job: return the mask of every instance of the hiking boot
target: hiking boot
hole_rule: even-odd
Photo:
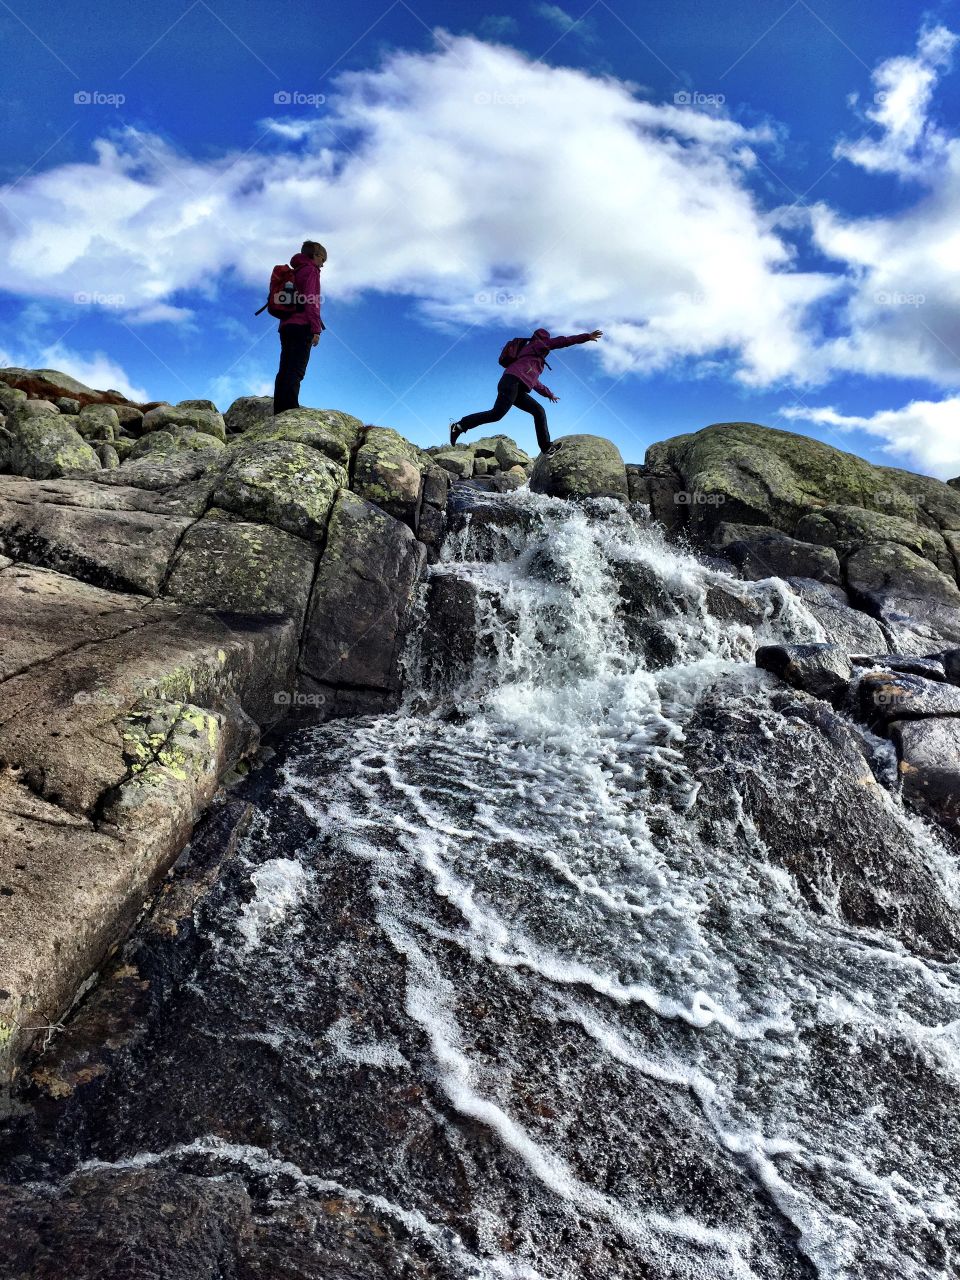
[[[458,420],[450,423],[450,442],[451,446],[456,445],[458,439],[465,431]]]

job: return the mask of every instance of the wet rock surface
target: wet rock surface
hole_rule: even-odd
[[[818,624],[773,584],[741,583],[670,549],[613,502],[587,510],[524,494],[507,498],[500,542],[482,527],[457,533],[426,586],[445,606],[425,613],[411,657],[410,702],[391,714],[323,724],[285,737],[275,758],[235,790],[232,804],[253,816],[222,855],[202,840],[69,1027],[24,1078],[0,1148],[10,1273],[80,1277],[158,1274],[169,1280],[230,1276],[505,1276],[813,1279],[843,1263],[851,1277],[947,1277],[955,1247],[960,1098],[947,1061],[929,1039],[960,1011],[954,970],[959,922],[940,878],[940,847],[875,780],[859,736],[834,710],[750,667],[751,636],[800,644]],[[638,607],[674,643],[675,664],[653,672],[626,637]],[[477,640],[445,671],[425,661],[448,605]],[[755,623],[717,616],[707,602],[742,592]]]

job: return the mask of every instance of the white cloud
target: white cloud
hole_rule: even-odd
[[[719,355],[746,381],[762,383],[801,371],[811,356],[804,322],[810,304],[836,286],[828,275],[796,271],[789,242],[769,229],[749,186],[756,150],[772,141],[770,129],[748,129],[721,114],[641,101],[624,82],[531,61],[517,50],[444,34],[431,54],[394,52],[378,70],[344,73],[322,116],[275,124],[268,155],[255,150],[202,161],[181,155],[159,139],[131,130],[98,142],[93,162],[57,167],[23,180],[0,204],[0,288],[20,290],[28,280],[41,297],[72,296],[75,291],[123,293],[129,307],[154,318],[177,319],[179,299],[189,291],[194,310],[232,272],[260,294],[272,264],[285,258],[305,235],[318,237],[331,249],[324,287],[345,297],[372,289],[412,297],[436,323],[522,329],[537,323],[569,331],[601,325],[610,336],[598,349],[607,371],[648,370]],[[503,290],[521,301],[506,308],[497,300]]]
[[[841,140],[834,153],[869,171],[891,173],[906,177],[932,175],[935,168],[945,158],[950,142],[948,136],[929,119],[932,95],[941,72],[949,70],[958,36],[941,25],[922,29],[915,55],[894,57],[881,62],[871,76],[876,90],[872,106],[866,109],[864,118],[881,131],[879,139],[865,135],[855,142]]]
[[[781,410],[782,417],[835,427],[841,431],[860,430],[884,441],[883,452],[908,461],[923,472],[945,479],[960,475],[960,396],[937,401],[916,400],[900,409],[879,411],[869,416],[845,415],[831,407],[809,408],[794,406]]]
[[[837,369],[877,376],[921,377],[948,388],[960,385],[960,141],[935,126],[928,115],[937,74],[947,68],[958,37],[941,26],[921,32],[915,57],[891,59],[878,69],[875,82],[888,85],[888,96],[875,113],[884,130],[879,141],[844,147],[843,156],[872,171],[885,171],[924,180],[924,193],[915,204],[888,215],[848,217],[820,202],[809,213],[813,244],[843,270],[846,294],[839,335],[820,343],[816,359],[824,376]]]
[[[533,61],[515,49],[441,32],[432,53],[394,51],[379,68],[342,74],[323,111],[264,122],[268,147],[199,161],[136,129],[97,141],[93,160],[34,173],[5,194],[0,209],[0,287],[49,300],[71,299],[76,292],[123,294],[131,322],[189,324],[215,301],[225,280],[241,281],[259,303],[270,269],[309,235],[329,246],[324,291],[345,298],[373,291],[407,297],[429,321],[460,332],[467,326],[521,331],[539,322],[556,331],[603,327],[607,336],[591,354],[609,374],[717,367],[748,385],[820,383],[839,372],[927,378],[943,386],[960,385],[960,145],[930,122],[935,79],[946,69],[957,37],[938,26],[922,32],[914,55],[884,61],[875,74],[887,97],[875,107],[881,150],[871,154],[844,143],[846,159],[874,170],[923,172],[926,186],[917,204],[886,216],[848,217],[824,203],[775,221],[753,192],[763,150],[779,143],[769,126],[748,128],[724,113],[644,100],[624,81]],[[805,233],[833,265],[827,270],[801,270],[795,241]],[[833,307],[829,333],[822,317]]]
[[[38,353],[34,348],[29,355],[0,347],[0,367],[50,368],[65,373],[96,390],[118,390],[131,400],[143,402],[152,399],[147,391],[131,381],[126,372],[117,362],[103,352],[84,354],[66,346],[60,341],[43,347]]]

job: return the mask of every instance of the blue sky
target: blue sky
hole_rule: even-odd
[[[746,419],[806,432],[877,460],[946,476],[960,473],[960,111],[960,79],[953,69],[957,6],[783,0],[755,3],[465,3],[250,3],[246,0],[159,0],[151,6],[0,2],[1,107],[6,125],[0,176],[0,364],[49,365],[153,398],[213,397],[224,408],[235,395],[265,392],[275,372],[277,337],[267,315],[255,318],[270,270],[310,235],[328,245],[324,316],[328,326],[304,384],[303,403],[344,409],[429,445],[445,438],[448,420],[491,403],[502,341],[542,323],[555,332],[603,327],[604,342],[558,354],[547,380],[562,401],[549,409],[553,435],[586,430],[610,436],[635,461],[651,441],[717,421]],[[501,428],[533,448],[527,416],[512,412]]]

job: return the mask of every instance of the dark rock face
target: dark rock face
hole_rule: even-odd
[[[397,664],[402,625],[425,562],[425,550],[409,529],[371,504],[342,490],[331,515],[326,545],[312,593],[301,661],[304,672],[318,682],[376,688],[382,691],[396,690],[398,680]]]
[[[960,689],[950,684],[929,680],[917,674],[903,672],[882,671],[865,673],[859,684],[859,694],[862,713],[868,723],[885,725],[892,721],[939,716],[960,716]]]
[[[915,720],[895,720],[889,725],[890,734],[897,746],[901,758],[900,769],[904,793],[916,804],[930,813],[956,833],[960,835],[960,717],[954,715]]]
[[[723,779],[736,776],[745,811],[771,856],[794,875],[812,904],[836,900],[845,919],[855,924],[883,928],[925,954],[945,959],[960,956],[960,916],[946,901],[921,846],[905,844],[854,732],[823,703],[784,695],[772,704],[785,715],[791,730],[766,741],[764,769],[754,768],[765,715],[723,698],[704,709],[687,738],[686,757],[695,763],[703,780],[700,802],[704,815],[720,816],[731,802],[722,799]],[[792,780],[787,801],[781,780]]]
[[[832,585],[839,585],[841,578],[839,559],[833,547],[823,547],[791,538],[776,531],[751,536],[742,536],[722,543],[725,554],[746,578],[757,580],[773,576],[809,578]]]
[[[926,653],[936,646],[938,640],[960,640],[960,592],[955,581],[944,574],[928,561],[897,543],[888,542],[864,545],[849,557],[846,563],[847,581],[852,600],[881,621],[889,632],[896,648],[907,653]]]
[[[837,645],[823,643],[763,646],[757,649],[755,660],[757,666],[778,676],[796,688],[836,704],[844,699],[852,674],[852,667],[846,652]]]
[[[849,654],[884,654],[889,648],[887,637],[877,621],[860,610],[850,606],[846,592],[838,587],[833,587],[811,579],[789,578],[788,583],[823,629],[828,642],[840,646]]]

